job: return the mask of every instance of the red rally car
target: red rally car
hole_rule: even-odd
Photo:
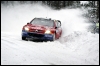
[[[60,37],[62,33],[61,22],[60,20],[53,20],[49,18],[35,18],[30,21],[30,22],[23,26],[22,31],[22,40],[34,40],[34,39],[39,40],[43,40],[46,41],[44,40],[49,41],[54,41],[54,40],[59,38]]]

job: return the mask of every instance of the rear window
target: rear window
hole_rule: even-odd
[[[51,27],[55,26],[54,25],[54,21],[52,20],[41,18],[36,18],[32,20],[31,23],[32,24],[37,25],[41,25]]]

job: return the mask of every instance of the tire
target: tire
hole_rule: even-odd
[[[26,37],[22,37],[22,40],[26,40]]]

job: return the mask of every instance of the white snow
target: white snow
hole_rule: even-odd
[[[80,1],[81,4],[88,4],[90,2],[88,1]]]
[[[87,30],[87,29],[90,24],[85,22],[89,21],[88,20],[88,19],[82,16],[86,11],[83,9],[67,9],[57,10],[53,10],[47,6],[43,5],[35,4],[36,5],[25,4],[21,5],[17,3],[17,6],[16,3],[13,7],[12,5],[6,7],[2,5],[1,6],[1,65],[99,65],[99,34],[93,34]],[[63,32],[61,38],[52,42],[41,42],[25,41],[21,40],[21,34],[22,26],[26,24],[26,23],[30,21],[35,17],[46,17],[54,19],[59,19],[60,21],[61,19]]]

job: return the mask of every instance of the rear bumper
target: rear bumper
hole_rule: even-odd
[[[22,37],[25,37],[31,40],[44,40],[49,41],[47,40],[52,41],[53,41],[53,35],[51,34],[39,34],[31,32],[29,32],[22,30]]]

